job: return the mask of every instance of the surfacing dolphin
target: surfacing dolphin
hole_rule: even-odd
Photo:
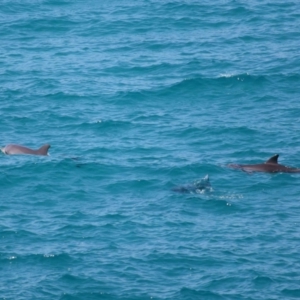
[[[11,145],[7,145],[3,148],[1,148],[1,150],[4,154],[11,155],[39,155],[46,156],[48,155],[48,151],[50,147],[50,145],[48,144],[46,144],[40,147],[39,149],[35,150],[20,145],[10,144]]]
[[[195,181],[191,184],[181,186],[177,186],[171,189],[174,191],[180,193],[191,193],[189,194],[198,193],[203,193],[207,191],[212,191],[212,188],[209,180],[209,176],[207,174],[205,177],[199,180]]]
[[[294,168],[282,165],[278,163],[278,159],[279,155],[277,154],[268,159],[266,162],[259,164],[251,164],[247,165],[233,164],[228,165],[228,167],[236,169],[240,169],[246,172],[261,172],[276,173],[280,172],[289,173],[300,173],[300,169],[298,168]]]

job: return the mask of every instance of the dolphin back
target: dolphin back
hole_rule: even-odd
[[[23,155],[27,154],[32,155],[40,155],[47,156],[48,154],[48,149],[50,148],[50,144],[46,144],[41,147],[37,150],[34,150],[21,145],[9,144],[2,148],[1,149],[4,154],[11,155]]]

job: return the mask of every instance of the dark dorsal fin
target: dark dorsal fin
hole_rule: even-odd
[[[279,155],[277,154],[271,157],[271,158],[266,161],[266,163],[274,164],[278,164],[278,159]]]

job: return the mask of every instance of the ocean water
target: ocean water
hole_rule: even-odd
[[[219,0],[215,1],[175,0],[92,1],[48,0],[0,0],[0,142],[2,146],[12,143],[38,148],[45,143],[51,144],[50,157],[0,155],[0,299],[54,299],[69,300],[104,299],[114,300],[147,299],[300,299],[300,230],[300,174],[251,174],[227,168],[228,163],[261,163],[278,152],[280,163],[300,168],[300,49],[300,5],[298,1]],[[181,186],[190,187],[208,174],[213,189],[203,190],[191,189],[185,193],[178,193]]]

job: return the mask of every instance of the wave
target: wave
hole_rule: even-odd
[[[170,90],[179,91],[188,91],[198,89],[204,89],[202,88],[209,89],[207,88],[213,89],[232,88],[236,88],[247,85],[251,85],[259,83],[260,85],[269,81],[268,76],[260,75],[251,75],[247,73],[241,74],[235,74],[225,73],[220,75],[216,77],[208,77],[200,76],[193,78],[189,79],[185,79],[172,86]]]
[[[190,78],[186,78],[179,81],[163,87],[154,87],[146,89],[133,90],[117,92],[116,97],[122,100],[129,99],[129,101],[133,103],[137,101],[144,101],[150,98],[163,100],[165,98],[174,99],[175,96],[184,99],[201,95],[216,95],[220,96],[227,95],[227,92],[233,93],[241,93],[241,95],[247,93],[265,90],[269,93],[269,89],[273,86],[289,87],[300,81],[300,75],[295,73],[277,73],[269,75],[265,74],[254,74],[230,72],[225,72],[219,74],[214,77],[207,77],[203,75],[197,75]],[[175,77],[172,81],[176,81]]]
[[[60,265],[62,263],[67,263],[72,261],[73,260],[71,256],[69,254],[65,253],[56,254],[50,253],[35,253],[23,254],[16,252],[12,252],[14,253],[2,253],[0,261],[5,262],[14,261],[14,263],[23,263],[32,265],[41,263],[53,265],[54,264]]]

